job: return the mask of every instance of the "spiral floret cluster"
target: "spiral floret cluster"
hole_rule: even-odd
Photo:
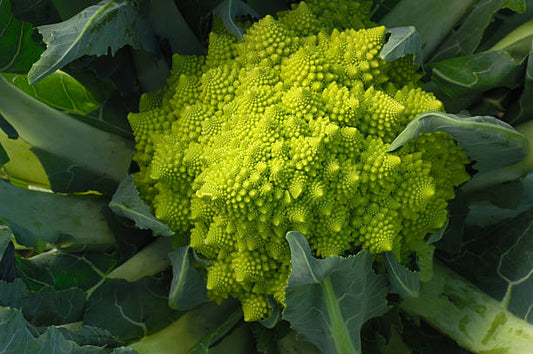
[[[139,113],[130,113],[129,118],[136,140],[137,153],[134,158],[140,167],[135,179],[142,196],[152,207],[155,215],[168,225],[210,263],[206,271],[208,295],[218,301],[230,297],[240,299],[246,321],[261,320],[270,314],[272,299],[283,305],[290,268],[290,254],[285,234],[293,229],[304,233],[317,257],[340,255],[362,248],[374,253],[393,251],[399,259],[405,259],[426,235],[442,227],[446,221],[447,200],[454,198],[454,188],[470,178],[463,167],[470,161],[446,133],[423,134],[394,153],[387,153],[387,147],[415,115],[430,110],[443,110],[442,104],[433,95],[422,90],[417,69],[408,58],[386,63],[379,54],[387,39],[385,27],[370,27],[367,2],[313,1],[280,14],[277,20],[269,16],[253,24],[240,42],[218,26],[211,36],[207,58],[174,55],[172,76],[163,91],[143,96]],[[343,20],[334,9],[335,2],[350,9],[351,16]]]

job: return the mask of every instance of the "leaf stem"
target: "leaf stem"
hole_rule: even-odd
[[[509,312],[502,304],[487,295],[475,286],[437,261],[434,270],[434,276],[432,280],[421,284],[421,289],[419,297],[406,299],[401,303],[401,309],[410,314],[420,316],[434,327],[452,338],[461,346],[474,352],[509,354],[531,353],[533,346],[533,325]]]

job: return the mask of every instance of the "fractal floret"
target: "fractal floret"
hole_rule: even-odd
[[[393,251],[399,259],[406,259],[427,235],[443,226],[447,218],[447,200],[454,198],[454,188],[469,179],[464,167],[469,160],[446,133],[423,134],[394,153],[387,152],[388,146],[417,114],[430,110],[442,110],[443,106],[433,95],[422,90],[418,70],[410,56],[387,63],[378,55],[387,40],[386,28],[373,26],[368,20],[369,5],[365,2],[312,0],[274,17],[267,16],[250,26],[240,42],[219,25],[213,27],[206,57],[174,55],[170,80],[161,92],[143,95],[139,113],[131,113],[128,117],[136,139],[136,160],[141,170],[134,176],[142,197],[150,204],[156,217],[163,221],[209,262],[206,272],[208,295],[217,302],[229,297],[240,299],[246,321],[260,320],[270,315],[272,299],[283,305],[290,268],[290,251],[284,235],[294,229],[305,235],[316,256],[342,255],[362,248],[374,253]]]

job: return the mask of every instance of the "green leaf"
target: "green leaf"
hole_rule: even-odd
[[[37,291],[43,287],[51,285],[57,290],[66,290],[72,288],[77,288],[86,291],[101,283],[103,278],[117,265],[118,261],[116,256],[94,251],[73,253],[61,252],[56,250],[52,250],[47,252],[39,254],[30,258],[25,258],[17,256],[16,262],[18,274],[26,283],[30,291]]]
[[[498,87],[506,87],[512,89],[520,86],[523,81],[523,60],[516,61],[507,51],[490,51],[461,57],[454,58],[431,64],[433,68],[431,79],[445,94],[453,98],[465,96],[471,101],[476,99],[476,95],[480,94],[485,91]]]
[[[43,50],[37,43],[32,40],[33,28],[31,24],[20,21],[14,17],[11,11],[10,0],[0,0],[0,72],[24,73],[28,71],[31,66],[39,57]]]
[[[502,302],[503,306],[520,318],[533,324],[533,315],[530,310],[533,305],[533,300],[531,296],[531,290],[533,286],[533,260],[530,255],[533,250],[533,208],[515,217],[503,220],[497,224],[481,229],[469,227],[465,232],[463,243],[459,249],[459,255],[448,265],[483,290],[492,297]]]
[[[2,307],[0,307],[0,352],[28,354],[37,353],[71,353],[75,354],[96,353],[107,353],[104,349],[92,346],[80,346],[73,341],[64,338],[56,327],[50,327],[41,335],[36,338],[28,328],[28,324],[19,310]]]
[[[334,256],[321,260],[312,257],[310,248],[304,236],[297,232],[289,232],[286,237],[290,245],[292,270],[286,290],[286,306],[283,312],[283,318],[291,323],[291,327],[298,332],[298,337],[314,344],[324,353],[361,353],[361,347],[360,330],[364,323],[369,319],[383,314],[387,309],[386,295],[387,291],[386,278],[375,274],[372,269],[372,257],[367,251],[361,252],[355,256],[345,258]]]
[[[149,6],[148,19],[156,35],[169,41],[170,47],[172,53],[178,53],[182,55],[194,55],[203,54],[204,49],[201,43],[189,26],[187,22],[181,13],[173,0],[149,1]]]
[[[86,294],[81,290],[77,288],[72,288],[67,290],[57,291],[50,286],[44,287],[37,292],[30,292],[22,279],[19,278],[12,282],[0,281],[0,306],[15,308],[21,310],[27,320],[33,324],[39,326],[59,325],[67,323],[76,322],[81,320],[86,300]]]
[[[258,13],[252,8],[247,4],[240,0],[225,0],[217,6],[213,11],[223,22],[228,31],[242,41],[244,30],[235,23],[236,16],[242,16],[249,15],[256,18],[260,17]]]
[[[172,236],[173,232],[163,223],[157,219],[151,214],[150,209],[140,197],[134,182],[133,175],[130,174],[123,179],[108,206],[117,214],[135,221],[136,226],[142,229],[148,229],[152,230],[157,234],[165,236]]]
[[[228,316],[227,319],[218,326],[210,331],[199,343],[189,350],[188,354],[208,354],[210,347],[217,342],[223,339],[231,330],[235,328],[238,323],[242,320],[243,316],[242,310],[239,308]]]
[[[47,48],[38,61],[32,67],[28,74],[28,80],[32,85],[72,61],[84,55],[103,55],[108,54],[108,48],[114,54],[120,48],[128,44],[137,49],[142,49],[155,52],[155,43],[149,25],[141,18],[137,9],[132,1],[104,1],[96,5],[90,6],[75,16],[61,23],[37,27],[43,37],[43,41],[47,44]]]
[[[198,305],[209,301],[207,294],[206,283],[199,271],[192,266],[190,261],[191,253],[190,246],[182,247],[168,254],[172,265],[173,275],[169,297],[169,304],[171,308],[182,311],[190,310]]]
[[[134,340],[158,331],[162,329],[180,316],[180,313],[168,308],[168,279],[165,277],[158,279],[151,277],[146,277],[133,283],[122,279],[107,279],[90,295],[83,319],[84,324],[101,328],[109,331],[120,340]]]
[[[100,347],[112,348],[121,345],[110,332],[96,327],[88,326],[83,326],[79,329],[75,330],[69,330],[64,327],[59,327],[57,328],[61,334],[65,339],[71,340],[82,346],[85,345],[92,345]]]
[[[15,252],[13,244],[11,241],[15,238],[11,230],[5,225],[0,225],[0,280],[12,281],[18,277],[17,268],[15,264]]]
[[[0,113],[13,127],[24,141],[32,146],[32,150],[38,157],[46,171],[53,190],[65,193],[91,190],[99,190],[106,193],[112,193],[119,182],[127,173],[133,151],[131,141],[102,131],[76,120],[61,112],[54,109],[26,94],[8,82],[0,75],[0,97],[10,97],[10,100],[0,100]]]
[[[36,246],[37,239],[63,247],[96,248],[108,247],[116,242],[114,236],[100,210],[107,204],[104,198],[98,196],[82,195],[58,195],[50,193],[29,190],[14,186],[4,181],[0,181],[0,218],[6,219],[13,230],[19,230],[19,242],[30,247]]]
[[[51,107],[64,111],[77,114],[84,115],[97,109],[99,104],[85,87],[75,79],[66,73],[61,71],[56,71],[34,85],[28,85],[27,75],[4,74],[3,76],[12,84],[30,96],[35,98]]]
[[[383,47],[380,53],[382,59],[389,62],[404,57],[409,54],[413,54],[413,63],[417,65],[422,65],[423,61],[423,56],[420,35],[412,25],[408,27],[399,27],[387,29],[387,33],[390,33],[391,35],[387,42]]]
[[[27,22],[30,22],[32,25],[37,26],[44,24],[57,22],[61,20],[52,0],[14,0],[11,4],[11,8],[12,12],[17,19]]]
[[[398,294],[405,298],[418,297],[420,286],[419,274],[417,272],[413,272],[406,268],[397,261],[395,255],[391,252],[384,253],[384,258],[391,287],[391,292]]]
[[[380,20],[380,24],[382,24],[389,28],[395,27],[414,26],[420,34],[424,56],[425,58],[429,58],[431,54],[449,34],[461,18],[468,14],[476,0],[449,0],[445,1],[437,0],[402,0]]]
[[[14,236],[11,230],[5,225],[0,225],[0,261],[2,260],[3,256],[6,251],[11,240]]]
[[[448,133],[456,140],[458,144],[472,160],[476,161],[474,168],[482,173],[513,164],[523,159],[527,153],[528,143],[526,138],[511,126],[495,118],[488,116],[463,117],[436,111],[429,111],[421,114],[411,121],[391,144],[388,151],[394,151],[415,138],[422,132],[426,133],[437,131],[443,131]]]
[[[509,112],[511,117],[511,122],[516,123],[524,121],[530,119],[531,116],[533,116],[533,100],[530,98],[533,97],[533,45],[528,58],[525,75],[524,82],[524,87],[521,95],[517,104],[510,108],[512,109],[517,106],[516,112]]]
[[[525,0],[515,0],[511,1],[503,0],[489,0],[487,1],[479,1],[474,7],[466,19],[458,30],[449,35],[436,52],[431,59],[431,61],[440,61],[454,57],[468,55],[474,53],[481,41],[486,28],[489,26],[496,12],[503,8],[509,8],[515,11],[525,12]]]

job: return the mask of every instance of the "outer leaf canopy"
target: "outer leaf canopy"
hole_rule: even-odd
[[[57,24],[40,26],[38,30],[43,35],[43,41],[47,44],[47,48],[38,61],[34,63],[28,75],[29,82],[33,84],[70,62],[84,55],[106,55],[109,48],[113,54],[124,45],[129,44],[138,49],[143,49],[154,52],[155,48],[150,28],[145,21],[141,19],[137,10],[131,1],[104,1],[99,4],[87,8],[75,16],[63,22]]]
[[[527,139],[509,125],[495,118],[488,116],[479,116],[464,118],[451,114],[432,111],[421,114],[411,121],[395,140],[390,144],[389,151],[394,151],[423,132],[445,131],[450,134],[471,159],[477,161],[474,167],[479,171],[485,172],[516,163],[526,156],[528,145]]]
[[[324,353],[361,353],[361,346],[360,329],[367,320],[383,314],[387,309],[385,296],[387,292],[386,279],[382,276],[375,275],[371,267],[373,258],[368,252],[364,251],[355,256],[345,258],[334,256],[321,260],[312,257],[310,248],[304,236],[297,232],[289,232],[286,237],[290,245],[292,269],[286,293],[286,307],[282,316],[291,323],[291,327],[297,330],[302,339],[313,343]]]

